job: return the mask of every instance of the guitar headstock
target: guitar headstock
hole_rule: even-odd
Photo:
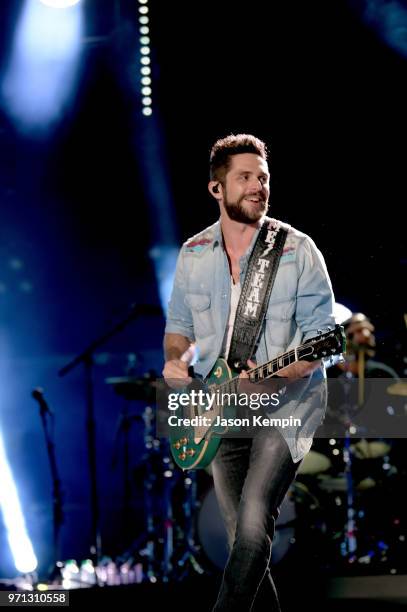
[[[333,329],[329,329],[325,332],[322,332],[318,335],[308,340],[298,348],[298,355],[299,359],[314,360],[327,358],[331,356],[339,355],[345,353],[346,349],[346,338],[343,325],[336,325]]]

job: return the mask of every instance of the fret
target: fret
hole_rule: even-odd
[[[249,371],[249,378],[251,382],[256,383],[263,379],[270,377],[283,368],[299,360],[297,351],[294,349],[277,357],[262,365],[254,368]],[[228,381],[225,381],[218,386],[226,393],[237,393],[240,379],[237,376]]]
[[[251,379],[255,382],[261,379],[271,376],[280,370],[297,361],[298,359],[295,349],[278,357],[263,365],[256,368],[252,371]]]

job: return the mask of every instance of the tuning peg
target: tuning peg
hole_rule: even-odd
[[[317,331],[319,335],[322,335],[323,331],[324,330],[318,329]]]
[[[329,332],[333,329],[329,326],[327,328],[328,333]]]

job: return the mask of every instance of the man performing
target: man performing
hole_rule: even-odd
[[[308,236],[281,222],[266,216],[270,191],[270,178],[265,143],[250,134],[229,135],[216,142],[211,150],[209,191],[219,204],[220,218],[216,223],[187,241],[179,254],[164,339],[165,361],[163,376],[172,387],[177,378],[184,384],[190,381],[187,362],[181,358],[193,342],[198,345],[200,357],[194,372],[205,378],[220,355],[236,366],[242,354],[241,377],[247,377],[244,369],[267,361],[334,326],[332,288],[322,255]],[[286,437],[277,427],[262,428],[251,438],[223,438],[212,466],[216,492],[229,537],[230,552],[214,611],[278,611],[280,607],[270,569],[271,545],[280,505],[295,476],[301,460],[309,449],[319,420],[301,436]],[[299,360],[280,370],[277,375],[292,379],[324,379],[325,373],[320,360],[311,363]],[[241,331],[246,316],[258,317],[262,314],[257,338],[252,338],[253,354],[244,354],[245,342]],[[274,280],[266,275],[273,265],[264,258],[277,246],[279,231],[285,236],[276,262]],[[264,233],[266,243],[257,272],[253,272],[252,254]],[[259,296],[268,282],[272,290],[261,303]],[[247,291],[246,274],[251,283]]]

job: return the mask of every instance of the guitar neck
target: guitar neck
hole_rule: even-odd
[[[251,382],[257,383],[273,376],[286,367],[300,360],[314,361],[317,359],[325,359],[328,357],[334,359],[341,356],[346,349],[346,343],[344,331],[342,326],[336,325],[334,331],[328,328],[328,332],[324,333],[320,332],[319,335],[307,340],[305,343],[278,356],[263,364],[246,371]],[[220,385],[226,391],[236,392],[240,381],[240,377],[235,377]]]
[[[277,374],[279,371],[293,363],[299,361],[300,357],[298,349],[293,349],[261,365],[251,369],[248,372],[249,379],[255,383],[269,378]]]
[[[247,371],[250,380],[255,383],[262,381],[271,377],[287,366],[303,358],[299,350],[303,347],[299,347],[289,351],[261,365]],[[236,393],[238,390],[239,383],[241,379],[237,376],[219,385],[224,392],[229,392]]]

